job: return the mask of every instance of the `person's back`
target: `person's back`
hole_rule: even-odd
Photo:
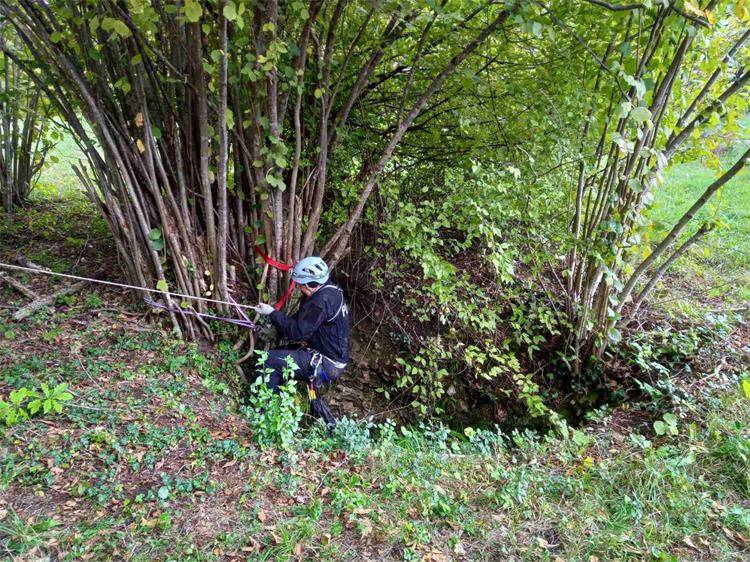
[[[310,347],[321,352],[325,357],[344,364],[349,362],[349,332],[348,309],[342,289],[333,283],[327,283],[319,288],[309,299],[315,302],[315,306],[322,309],[325,320],[307,341]]]

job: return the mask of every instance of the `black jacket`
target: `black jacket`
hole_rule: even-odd
[[[307,342],[309,346],[318,351],[328,358],[341,363],[349,363],[349,325],[348,310],[342,290],[336,284],[328,283],[320,287],[311,297],[303,297],[297,312],[290,316],[280,311],[274,311],[270,316],[272,322],[280,331],[284,337],[291,340]]]

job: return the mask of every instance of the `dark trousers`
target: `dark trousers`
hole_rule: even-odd
[[[276,391],[283,384],[284,380],[283,372],[288,368],[287,358],[290,357],[298,367],[294,372],[294,379],[307,381],[315,373],[311,363],[314,354],[306,350],[296,350],[281,349],[277,350],[270,350],[265,364],[265,368],[273,370],[269,375],[268,387]]]
[[[264,365],[266,369],[273,370],[269,375],[268,387],[277,392],[279,387],[284,383],[284,371],[288,369],[288,358],[292,359],[297,367],[294,371],[293,378],[297,380],[307,381],[315,375],[314,385],[317,390],[321,385],[334,381],[339,377],[343,370],[338,368],[325,358],[321,358],[320,363],[317,368],[317,373],[313,362],[315,354],[309,350],[297,350],[282,349],[278,350],[270,350]],[[311,415],[322,418],[330,428],[335,424],[335,419],[327,406],[321,397],[317,396],[311,405]]]

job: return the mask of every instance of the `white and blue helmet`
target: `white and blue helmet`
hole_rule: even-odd
[[[292,279],[296,284],[305,285],[309,283],[317,283],[322,285],[328,281],[330,274],[329,268],[322,258],[315,256],[312,256],[301,259],[294,267],[292,273]]]

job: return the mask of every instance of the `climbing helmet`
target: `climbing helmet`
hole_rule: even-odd
[[[292,278],[297,284],[304,285],[311,283],[323,284],[328,281],[330,273],[327,265],[324,260],[316,256],[310,256],[299,261],[294,267],[292,273]]]

